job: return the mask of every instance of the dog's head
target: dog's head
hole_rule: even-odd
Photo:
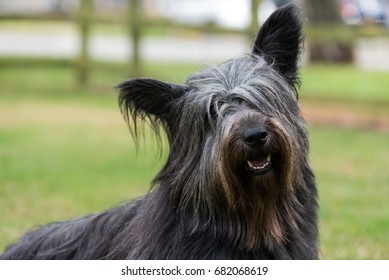
[[[160,126],[165,128],[169,142],[169,155],[166,164],[155,181],[167,186],[171,193],[171,202],[177,213],[193,216],[191,228],[198,228],[204,222],[221,223],[226,230],[226,238],[234,241],[247,249],[258,247],[260,242],[265,242],[270,246],[282,241],[283,235],[281,223],[276,207],[288,207],[279,205],[278,198],[292,192],[296,180],[300,162],[305,161],[308,147],[304,125],[297,102],[298,66],[302,40],[302,26],[297,8],[290,4],[279,9],[271,15],[261,28],[254,42],[252,52],[246,56],[228,61],[220,65],[208,68],[189,77],[185,85],[180,85],[162,82],[151,79],[134,79],[123,82],[118,87],[120,91],[119,100],[123,113],[133,132],[136,136],[138,120],[148,121],[157,132]],[[226,220],[235,225],[240,223],[242,227],[230,233]],[[240,231],[238,238],[236,231]],[[263,232],[259,236],[256,232]]]

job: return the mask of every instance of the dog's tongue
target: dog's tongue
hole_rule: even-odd
[[[258,155],[250,159],[250,161],[253,166],[263,166],[268,160],[267,161],[267,156],[263,155]]]
[[[270,161],[271,156],[269,155],[260,154],[260,155],[253,156],[250,160],[247,161],[247,167],[250,171],[258,173],[263,171],[268,170],[269,165],[271,164]]]
[[[256,166],[260,166],[264,165],[267,161],[265,156],[257,156],[257,157],[250,159],[250,161],[252,164],[252,165]]]

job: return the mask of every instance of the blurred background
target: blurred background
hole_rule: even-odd
[[[300,6],[306,19],[306,40],[301,73],[302,84],[299,96],[303,114],[308,124],[311,143],[310,158],[317,177],[320,211],[321,257],[325,259],[389,259],[389,68],[389,0],[294,0],[49,0],[0,0],[0,251],[24,232],[34,226],[103,210],[146,193],[153,178],[163,163],[167,150],[166,144],[161,154],[149,130],[137,151],[118,109],[114,86],[126,78],[145,76],[181,84],[189,74],[200,69],[206,64],[218,63],[249,52],[257,30],[271,12],[281,5],[292,2]]]

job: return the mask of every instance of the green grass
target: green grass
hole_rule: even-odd
[[[301,97],[306,99],[327,100],[339,102],[356,103],[369,103],[373,105],[384,105],[389,106],[389,80],[387,72],[365,71],[361,71],[350,65],[323,65],[306,66],[302,70],[302,76]]]
[[[136,154],[130,135],[117,109],[109,108],[104,105],[79,105],[76,98],[73,103],[68,100],[66,103],[49,101],[1,102],[0,124],[0,211],[2,219],[0,230],[0,248],[15,237],[14,232],[19,234],[34,225],[58,219],[68,218],[94,211],[99,211],[126,200],[144,194],[148,189],[149,183],[160,167],[157,150],[152,141],[147,141],[147,149],[143,148]]]
[[[32,226],[103,210],[119,203],[146,193],[150,182],[163,162],[164,154],[160,160],[154,142],[146,140],[137,155],[129,133],[117,107],[116,96],[112,87],[127,76],[120,71],[93,71],[91,78],[92,84],[86,89],[79,89],[74,80],[74,74],[70,68],[15,68],[0,68],[0,250]],[[389,194],[388,151],[389,135],[363,131],[310,126],[311,148],[311,161],[316,173],[320,196],[320,225],[322,258],[327,259],[389,259],[389,205],[387,201]],[[327,88],[328,92],[336,87],[320,79],[323,75],[328,79],[336,79],[339,75],[362,77],[380,84],[366,87],[366,96],[362,99],[356,94],[348,93],[348,89],[353,90],[361,80],[344,79],[349,85],[342,85],[337,93],[346,94],[356,103],[368,98],[363,104],[373,107],[377,99],[386,102],[388,97],[382,92],[386,85],[386,79],[350,69],[353,74],[347,74],[348,67],[331,67],[319,66],[304,69],[302,98],[317,96],[306,90]],[[181,83],[189,72],[196,70],[198,66],[174,65],[146,65],[144,71],[149,76]],[[347,100],[330,92],[327,96],[317,97],[343,101]]]
[[[321,237],[323,258],[350,259],[389,259],[389,222],[388,218],[389,208],[387,201],[389,194],[388,184],[389,180],[389,173],[387,172],[389,135],[371,133],[373,132],[312,127],[311,131],[311,160],[316,173],[319,190],[320,202]]]

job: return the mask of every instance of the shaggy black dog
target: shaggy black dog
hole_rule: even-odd
[[[169,143],[169,153],[166,163],[153,182],[154,189],[143,198],[104,212],[68,221],[51,224],[29,232],[18,242],[10,246],[0,258],[5,259],[314,259],[318,258],[317,195],[313,173],[308,163],[308,137],[297,101],[298,73],[298,64],[302,42],[302,27],[298,8],[289,4],[279,9],[264,23],[255,40],[252,52],[247,55],[204,70],[189,77],[185,85],[172,84],[150,79],[131,79],[119,84],[119,104],[134,136],[139,133],[137,124],[141,121],[148,122],[158,135],[161,127],[165,130]]]

